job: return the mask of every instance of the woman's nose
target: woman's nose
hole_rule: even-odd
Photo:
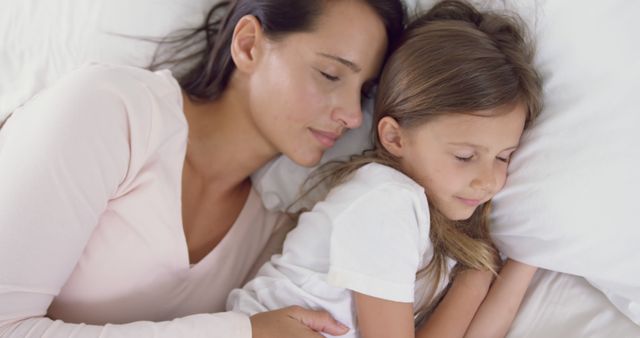
[[[332,118],[347,128],[352,129],[359,127],[362,123],[363,119],[363,115],[361,101],[361,97],[358,95],[354,97],[345,97],[334,109]]]

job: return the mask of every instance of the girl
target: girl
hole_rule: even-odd
[[[491,13],[480,13],[468,4],[458,1],[443,1],[409,25],[399,48],[392,55],[383,72],[377,94],[374,117],[374,149],[330,170],[329,179],[333,188],[324,201],[300,217],[298,226],[287,235],[282,253],[263,266],[255,279],[244,287],[231,293],[227,305],[228,309],[251,314],[293,304],[328,310],[339,320],[352,328],[348,337],[499,337],[505,335],[535,268],[509,260],[490,289],[493,276],[500,267],[497,253],[488,234],[488,218],[491,198],[504,186],[509,160],[517,147],[522,133],[540,111],[540,79],[531,64],[532,52],[519,26],[511,18]],[[443,291],[451,278],[447,292]]]
[[[250,174],[281,153],[302,165],[314,165],[343,132],[360,124],[363,115],[360,110],[361,94],[377,76],[389,48],[403,29],[404,15],[401,0],[304,0],[236,0],[214,5],[203,26],[194,31],[202,47],[189,61],[190,68],[176,80],[168,70],[157,71],[105,65],[83,66],[14,112],[0,130],[0,337],[255,337],[319,337],[314,329],[336,334],[346,331],[325,313],[290,308],[252,316],[222,312],[229,290],[241,286],[276,225],[277,214],[265,210],[251,185]]]

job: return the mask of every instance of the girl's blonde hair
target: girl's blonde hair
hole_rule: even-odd
[[[430,10],[409,24],[399,45],[386,64],[382,74],[376,97],[372,133],[374,148],[343,163],[334,162],[322,167],[312,179],[316,183],[327,182],[330,188],[343,182],[357,169],[368,163],[377,162],[402,171],[396,158],[383,147],[377,135],[377,124],[385,116],[393,117],[403,128],[409,128],[426,123],[437,116],[448,114],[471,114],[494,108],[522,104],[527,108],[526,129],[541,110],[541,79],[532,65],[533,46],[524,33],[524,27],[517,17],[488,12],[480,12],[466,2],[449,0],[439,2]],[[430,263],[417,273],[417,278],[430,278],[435,282],[416,314],[417,324],[433,310],[440,297],[435,298],[439,282],[448,272],[446,258],[450,257],[458,261],[458,268],[488,269],[495,273],[499,267],[499,258],[489,234],[489,215],[492,206],[489,201],[478,208],[468,220],[451,221],[430,204],[430,236],[435,252]]]

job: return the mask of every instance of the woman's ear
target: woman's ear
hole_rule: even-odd
[[[378,136],[381,143],[384,148],[390,153],[398,158],[402,158],[404,150],[404,142],[402,130],[400,126],[397,121],[393,118],[389,116],[384,116],[378,123]]]
[[[233,34],[230,49],[231,56],[238,70],[242,72],[250,72],[254,69],[260,55],[261,47],[264,37],[259,20],[255,16],[249,15],[241,17],[236,25]]]

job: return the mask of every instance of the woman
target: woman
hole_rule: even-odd
[[[325,313],[289,308],[249,317],[222,311],[229,290],[241,285],[273,230],[278,215],[265,211],[251,186],[250,175],[268,161],[282,153],[301,165],[314,165],[345,131],[361,124],[360,95],[375,79],[386,55],[401,29],[404,18],[401,2],[388,0],[324,1],[241,0],[214,6],[201,30],[208,34],[197,64],[176,81],[169,72],[103,65],[92,65],[76,70],[13,113],[0,133],[0,337],[71,337],[201,337],[321,337],[315,330],[337,335],[347,331]]]

